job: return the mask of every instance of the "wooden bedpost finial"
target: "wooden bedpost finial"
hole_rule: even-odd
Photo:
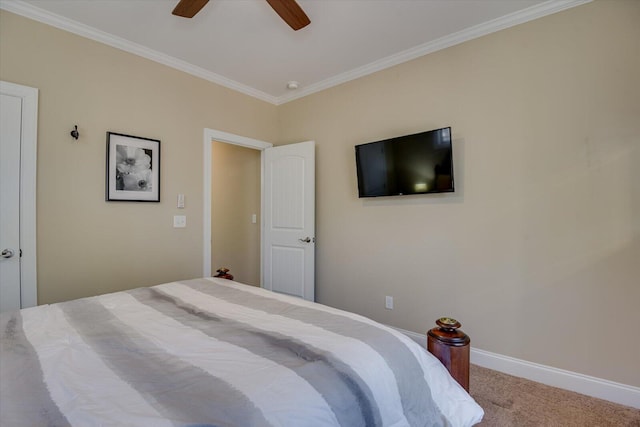
[[[224,267],[217,270],[216,270],[218,274],[215,276],[213,277],[225,278],[223,279],[233,280],[234,278],[234,276],[233,275],[228,273],[230,270],[228,268],[224,268]]]
[[[428,331],[427,336],[427,349],[442,362],[455,380],[468,392],[469,388],[470,345],[470,337],[460,330],[461,324],[455,319],[448,317],[443,317],[436,320],[437,327]]]

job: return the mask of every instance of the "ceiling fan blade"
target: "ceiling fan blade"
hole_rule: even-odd
[[[307,26],[310,22],[310,20],[302,9],[295,0],[266,0],[276,12],[292,29],[296,31]]]
[[[210,0],[180,0],[172,12],[173,15],[179,16],[187,18],[191,18],[197,14],[207,3]]]

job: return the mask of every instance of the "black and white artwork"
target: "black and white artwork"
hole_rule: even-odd
[[[160,188],[160,141],[158,140],[110,132],[107,132],[107,148],[106,201],[139,201],[160,202]]]

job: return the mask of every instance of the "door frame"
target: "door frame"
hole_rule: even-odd
[[[37,149],[38,101],[38,89],[4,81],[0,81],[0,92],[7,95],[22,98],[22,117],[20,153],[21,157],[20,172],[20,245],[21,254],[20,263],[21,308],[37,306],[37,275],[36,206]]]
[[[203,160],[204,164],[203,189],[203,277],[211,277],[212,233],[211,227],[212,215],[211,209],[212,197],[212,172],[213,168],[212,155],[213,155],[212,144],[215,141],[236,145],[258,150],[261,152],[261,188],[260,192],[261,204],[260,226],[261,244],[262,245],[264,229],[264,225],[262,212],[264,211],[264,150],[273,147],[271,143],[225,132],[213,129],[205,128],[203,139]],[[261,252],[260,261],[260,286],[262,286],[263,280],[263,255]]]

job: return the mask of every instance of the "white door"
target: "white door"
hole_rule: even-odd
[[[18,309],[36,305],[35,238],[35,179],[37,112],[37,89],[0,81],[0,312]]]
[[[311,301],[315,299],[314,269],[315,263],[315,141],[309,141],[300,143],[267,148],[264,152],[264,231],[263,248],[264,270],[263,287],[270,290],[300,297]]]
[[[19,235],[20,177],[20,146],[22,99],[18,97],[0,94],[0,252],[0,312],[21,308],[20,289],[20,244]]]

